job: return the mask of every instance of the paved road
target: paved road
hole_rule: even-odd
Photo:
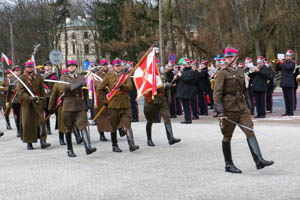
[[[245,137],[241,131],[237,130],[234,135],[232,148],[235,164],[244,171],[241,175],[224,173],[224,163],[221,148],[221,136],[216,120],[211,117],[202,117],[189,125],[183,125],[179,123],[182,117],[173,120],[174,135],[181,138],[182,142],[171,147],[167,143],[163,123],[154,124],[153,137],[156,147],[152,148],[146,146],[145,133],[145,120],[132,124],[137,144],[142,148],[138,151],[130,154],[125,138],[119,139],[119,145],[124,151],[120,154],[111,152],[111,142],[99,142],[95,127],[91,127],[91,135],[93,146],[98,147],[98,152],[86,157],[83,145],[73,145],[78,158],[70,158],[66,157],[66,147],[58,145],[58,137],[57,133],[48,137],[48,142],[52,143],[51,149],[41,150],[38,144],[34,144],[35,150],[31,151],[26,151],[26,145],[16,138],[13,130],[6,132],[4,136],[0,138],[0,200],[25,199],[66,199],[137,200],[174,200],[178,199],[215,200],[221,199],[240,200],[258,199],[283,200],[300,200],[300,171],[299,146],[300,136],[299,127],[300,117],[298,111],[297,116],[283,118],[274,114],[266,119],[255,121],[255,127],[258,131],[257,135],[264,157],[275,161],[275,165],[258,171],[255,167],[249,151]],[[0,119],[0,126],[3,131],[4,120]]]

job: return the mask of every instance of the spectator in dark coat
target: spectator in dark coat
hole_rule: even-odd
[[[257,58],[257,67],[254,68],[254,72],[250,73],[249,76],[252,80],[253,87],[253,91],[255,96],[256,108],[257,114],[258,115],[253,118],[265,118],[265,110],[266,106],[265,102],[266,98],[266,94],[268,86],[267,83],[269,72],[267,68],[264,64],[265,57],[260,56],[258,57]]]
[[[184,59],[183,64],[183,71],[178,73],[176,76],[177,80],[177,84],[176,97],[180,98],[183,105],[184,113],[185,120],[181,123],[187,124],[191,124],[192,123],[191,114],[191,101],[193,98],[196,92],[195,81],[195,74],[193,70],[191,68],[189,59]]]
[[[172,118],[176,118],[176,86],[175,84],[171,86],[170,91],[171,99],[169,107],[170,117]],[[174,65],[173,65],[169,63],[167,66],[166,73],[165,71],[166,76],[166,80],[168,83],[172,83],[173,80],[176,72],[174,70]]]
[[[286,53],[285,57],[285,61],[281,60],[277,63],[276,69],[277,71],[281,71],[281,75],[280,86],[282,88],[284,97],[286,112],[281,116],[290,116],[294,115],[294,101],[293,94],[295,86],[294,74],[295,64],[292,60],[293,56],[294,56],[294,52],[290,50],[289,49]]]
[[[208,106],[206,96],[206,92],[207,94],[210,88],[210,84],[208,70],[207,68],[208,62],[207,60],[202,60],[200,65],[200,69],[198,73],[198,94],[199,102],[200,115],[208,115]]]

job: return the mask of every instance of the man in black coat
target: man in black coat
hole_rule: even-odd
[[[207,60],[202,60],[200,65],[200,69],[198,73],[198,104],[199,102],[200,115],[208,115],[208,106],[206,97],[206,93],[209,91],[210,85],[208,70],[207,68],[208,62]]]
[[[298,68],[296,67],[295,66],[294,74],[295,86],[293,94],[295,95],[293,95],[294,99],[294,110],[298,109],[297,108],[297,96],[298,82],[296,81],[296,77],[300,74],[300,70],[298,66]],[[294,65],[297,65],[297,61],[295,60],[292,61],[296,64]]]
[[[176,118],[176,86],[174,86],[172,85],[170,89],[171,101],[169,107],[170,117],[172,118]],[[166,80],[168,83],[172,83],[173,80],[176,72],[174,70],[174,64],[173,66],[170,62],[167,66],[166,73],[165,71],[166,76]]]
[[[282,88],[284,97],[286,112],[281,116],[290,116],[294,115],[294,103],[293,92],[295,87],[294,74],[295,64],[292,60],[293,56],[294,56],[294,52],[290,50],[287,50],[285,57],[285,61],[281,60],[277,63],[276,69],[277,71],[281,71],[281,76],[280,87]]]
[[[273,98],[274,84],[274,80],[275,74],[272,70],[271,68],[272,64],[270,61],[266,61],[265,64],[265,65],[268,69],[269,75],[267,82],[268,88],[267,87],[266,100],[266,110],[271,113],[272,113],[273,109],[272,111],[273,105]]]
[[[137,96],[137,90],[134,82],[133,77],[130,77],[131,81],[133,87],[132,88],[128,93],[130,98],[131,109],[132,113],[132,122],[137,122],[139,121],[138,110],[138,104],[136,100]],[[128,73],[132,70],[134,66],[133,67],[133,62],[129,61],[126,64],[126,65],[128,72]]]
[[[260,56],[258,57],[257,58],[257,67],[254,68],[254,72],[250,73],[249,76],[252,80],[253,86],[253,90],[255,97],[257,114],[258,115],[253,118],[265,118],[265,104],[267,88],[268,88],[267,83],[269,72],[267,68],[264,64],[265,57]]]
[[[195,74],[193,70],[191,68],[189,59],[184,59],[183,64],[183,71],[178,73],[176,76],[177,80],[177,84],[176,97],[180,98],[182,102],[184,113],[185,120],[180,123],[187,124],[191,124],[192,122],[191,115],[191,101],[194,96],[196,92],[195,81]]]

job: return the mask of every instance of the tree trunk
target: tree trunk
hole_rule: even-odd
[[[256,56],[262,56],[261,51],[260,43],[259,39],[256,39],[255,42]]]

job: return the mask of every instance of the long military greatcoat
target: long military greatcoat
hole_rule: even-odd
[[[39,136],[41,140],[46,140],[47,135],[45,125],[45,120],[43,108],[45,105],[45,100],[34,101],[30,98],[31,96],[24,86],[18,81],[17,91],[19,98],[21,102],[21,138],[23,142],[30,143],[36,143]],[[43,80],[40,74],[35,74],[31,75],[27,73],[20,77],[21,79],[34,94],[36,96],[45,97],[45,90],[43,84]],[[39,129],[40,125],[42,128],[42,132],[40,136]]]

